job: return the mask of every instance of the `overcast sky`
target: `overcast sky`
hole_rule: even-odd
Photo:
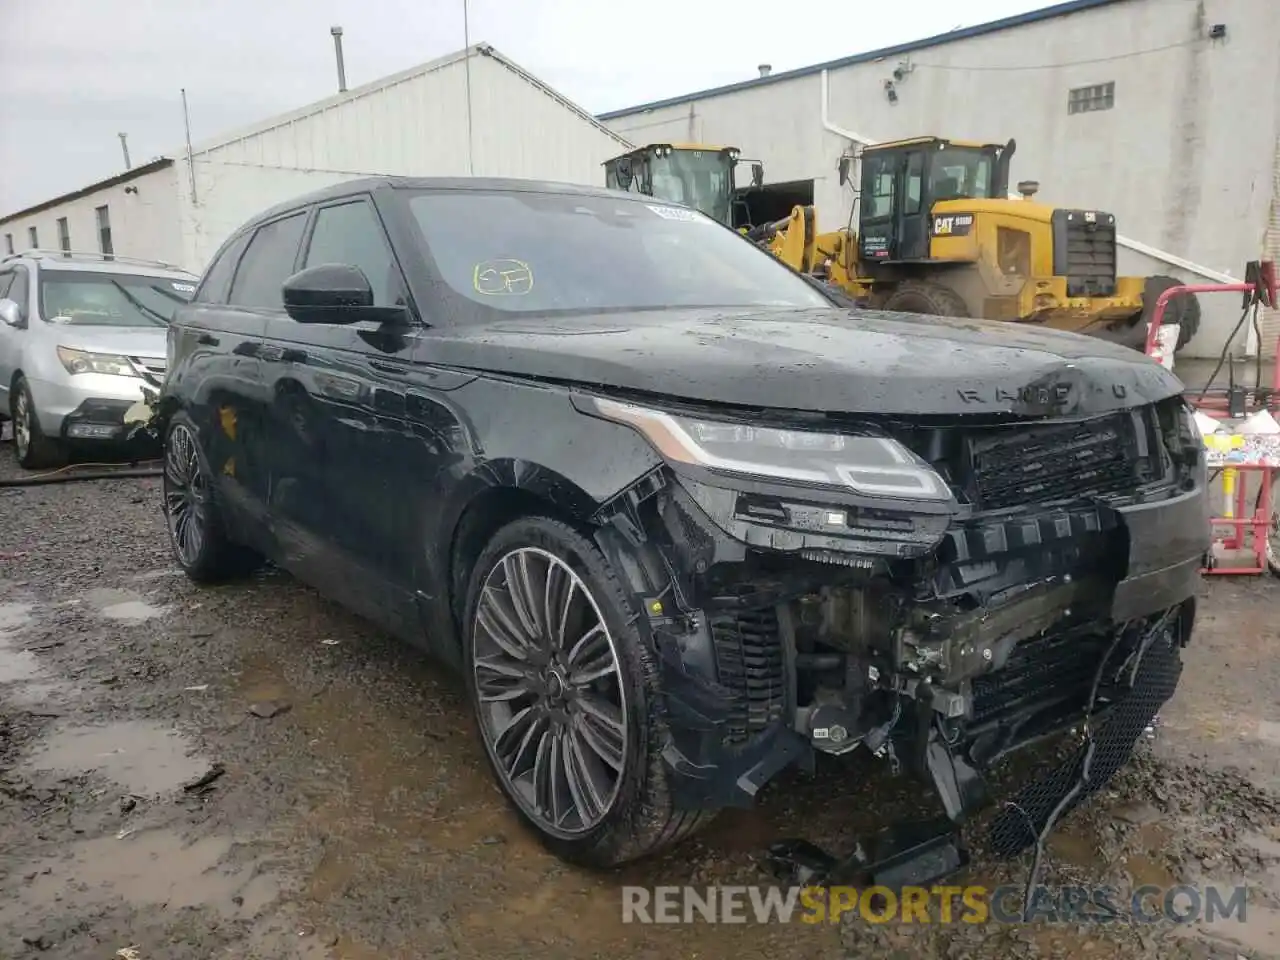
[[[290,110],[337,92],[330,25],[342,24],[348,86],[353,87],[464,47],[462,0],[62,0],[0,0],[0,215],[111,176],[124,168],[117,132],[126,132],[134,165],[181,148],[184,139],[179,88],[187,88],[194,142]],[[777,72],[910,40],[1048,5],[1050,0],[897,0],[893,3],[847,0],[814,5],[774,0],[469,0],[470,40],[488,42],[593,114],[750,78],[765,61]]]

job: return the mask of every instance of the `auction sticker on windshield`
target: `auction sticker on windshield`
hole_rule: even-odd
[[[688,209],[647,204],[648,208],[665,219],[689,222],[704,222],[709,223],[714,222],[694,211]]]

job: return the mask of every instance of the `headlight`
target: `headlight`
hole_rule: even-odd
[[[72,374],[98,373],[119,376],[138,376],[138,372],[125,356],[90,352],[59,346],[57,350],[58,357],[67,371]]]
[[[600,416],[636,427],[667,460],[721,472],[850,489],[866,495],[913,499],[948,500],[952,494],[939,475],[924,461],[901,444],[889,438],[787,430],[736,423],[694,419],[601,398],[591,398]]]

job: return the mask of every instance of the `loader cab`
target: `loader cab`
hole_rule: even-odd
[[[732,226],[735,189],[735,170],[739,156],[738,148],[693,144],[650,144],[605,162],[606,184],[609,188],[639,193],[692,207],[727,226]],[[753,164],[753,183],[763,179],[762,167]]]
[[[860,258],[865,262],[892,263],[930,259],[930,247],[933,236],[962,236],[973,228],[973,214],[950,210],[933,217],[934,205],[945,201],[1007,199],[1009,163],[1016,145],[1012,140],[1002,145],[923,137],[866,147],[860,154],[861,164],[858,237]],[[841,183],[848,181],[851,158],[845,157],[840,164]]]

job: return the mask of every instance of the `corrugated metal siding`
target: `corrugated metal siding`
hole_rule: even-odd
[[[916,54],[860,62],[830,70],[828,114],[831,123],[879,141],[924,134],[1018,143],[1011,180],[1039,180],[1044,203],[1105,209],[1117,215],[1119,233],[1215,270],[1241,276],[1246,261],[1257,256],[1269,209],[1261,195],[1270,181],[1275,131],[1258,108],[1258,92],[1279,91],[1274,35],[1238,26],[1272,21],[1276,0],[1133,0],[933,46]],[[836,178],[837,160],[850,143],[822,129],[818,76],[794,73],[684,102],[609,113],[609,125],[634,140],[686,135],[691,114],[700,140],[738,145],[744,156],[763,161],[768,183],[812,178],[821,231],[846,223],[856,195]],[[1216,358],[1240,315],[1228,296],[1201,297],[1205,319],[1186,355]],[[1114,109],[1069,115],[1068,98],[1071,88],[1115,82]],[[890,102],[883,86],[903,60],[910,65]],[[1227,23],[1227,39],[1206,40],[1207,24]],[[1152,265],[1159,274],[1179,274],[1166,264]]]
[[[1270,211],[1265,240],[1265,257],[1280,264],[1280,133],[1277,134],[1273,163],[1272,190]],[[1276,357],[1277,343],[1280,338],[1280,309],[1272,308],[1263,310],[1260,323],[1261,331],[1261,342],[1258,348],[1264,357],[1272,358]]]
[[[197,206],[184,210],[184,261],[202,268],[226,236],[262,209],[319,187],[370,174],[452,176],[468,174],[466,62],[461,54],[328,101],[194,154]],[[477,53],[470,60],[474,174],[603,184],[602,162],[624,150],[626,142],[503,57]],[[184,199],[190,193],[185,159],[179,161]]]

